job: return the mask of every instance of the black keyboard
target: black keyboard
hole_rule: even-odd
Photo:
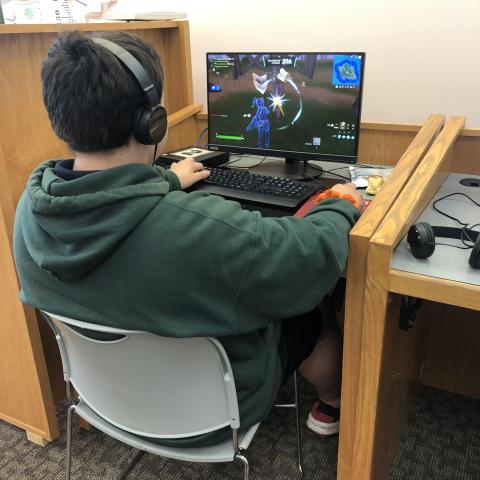
[[[206,179],[194,185],[194,190],[202,190],[244,203],[284,208],[290,210],[296,209],[309,197],[317,191],[325,190],[325,186],[320,183],[308,183],[280,177],[267,176],[236,170],[224,168],[212,168],[210,176]]]

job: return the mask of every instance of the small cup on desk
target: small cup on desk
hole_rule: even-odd
[[[372,176],[368,176],[367,181],[368,181],[368,185],[365,191],[367,193],[371,195],[376,195],[381,189],[385,181],[384,177],[380,175],[370,175]]]

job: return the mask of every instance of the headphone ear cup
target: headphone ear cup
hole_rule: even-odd
[[[432,226],[424,221],[411,226],[408,232],[407,241],[410,247],[412,253],[416,258],[423,259],[430,257],[433,253],[435,249],[435,235]]]
[[[149,136],[150,112],[150,108],[139,107],[135,112],[133,117],[132,126],[132,132],[136,140],[140,143],[146,145],[152,144],[151,140]]]
[[[478,235],[471,252],[469,259],[469,265],[473,268],[479,269],[480,267],[480,235]]]
[[[151,111],[150,119],[149,124],[149,137],[153,140],[154,144],[160,143],[166,135],[168,124],[167,112],[162,105],[156,105]]]
[[[167,113],[164,107],[160,105],[158,105],[152,108],[141,108],[137,109],[133,117],[132,130],[134,136],[138,142],[147,145],[151,145],[158,144],[165,136],[167,129]]]

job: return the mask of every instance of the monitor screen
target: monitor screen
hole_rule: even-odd
[[[353,53],[207,53],[208,115],[208,140],[209,148],[241,153],[278,156],[300,160],[317,159],[350,162],[355,162],[357,157],[365,54],[361,52]]]

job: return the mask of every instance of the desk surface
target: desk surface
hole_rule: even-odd
[[[480,271],[472,268],[467,264],[472,249],[461,249],[436,244],[434,254],[427,259],[421,260],[417,259],[411,254],[405,236],[399,244],[394,253],[391,265],[392,269],[460,282],[475,285],[480,285]],[[463,178],[470,178],[474,176],[462,174],[450,174],[434,198],[420,216],[418,221],[426,222],[436,226],[444,226],[459,227],[458,223],[436,212],[432,207],[433,201],[445,195],[455,192],[462,192],[472,197],[475,201],[480,202],[480,187],[467,187],[458,182]],[[438,203],[437,207],[446,213],[458,217],[463,221],[473,224],[480,222],[480,209],[463,196],[453,196]],[[436,238],[437,242],[462,246],[461,242],[454,239]]]

